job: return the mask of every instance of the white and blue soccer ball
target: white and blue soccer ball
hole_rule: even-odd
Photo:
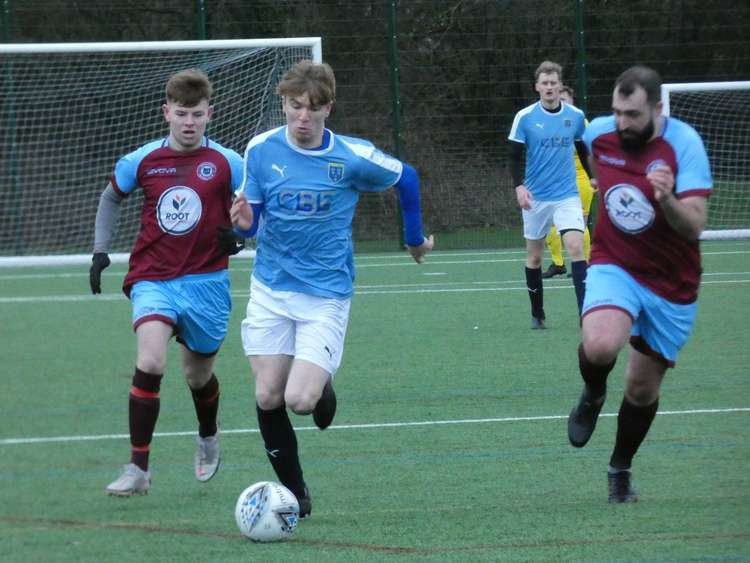
[[[276,482],[262,481],[249,486],[240,494],[235,507],[235,516],[236,522],[242,534],[256,542],[272,542],[285,540],[290,538],[297,526],[299,519],[299,506],[297,498],[290,490]]]

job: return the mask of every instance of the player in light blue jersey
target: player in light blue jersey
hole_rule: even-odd
[[[525,274],[531,307],[533,329],[545,329],[541,264],[546,238],[552,225],[556,227],[571,259],[572,275],[580,315],[583,300],[586,263],[583,252],[583,235],[585,227],[577,186],[573,155],[576,150],[582,163],[586,163],[586,151],[581,139],[585,126],[584,114],[577,108],[561,101],[562,69],[558,63],[543,61],[535,71],[535,88],[541,97],[539,101],[521,110],[516,114],[509,135],[509,166],[517,200],[522,212],[527,252]],[[526,151],[525,174],[521,174],[521,162],[524,147]]]
[[[337,406],[331,382],[341,362],[354,280],[352,222],[360,192],[375,192],[396,186],[403,214],[407,247],[417,264],[434,245],[433,237],[425,238],[422,231],[418,174],[414,168],[377,150],[370,142],[334,134],[324,126],[335,100],[335,78],[330,66],[304,60],[291,67],[277,88],[288,124],[254,137],[245,151],[245,180],[230,212],[234,228],[248,237],[257,235],[257,251],[251,282],[251,294],[242,328],[242,342],[254,376],[258,423],[267,455],[279,479],[299,499],[301,519],[311,513],[311,501],[300,464],[296,436],[287,413],[287,407],[297,414],[311,414],[319,429],[330,426]]]

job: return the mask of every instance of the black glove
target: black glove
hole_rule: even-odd
[[[245,245],[245,238],[241,235],[237,234],[231,227],[220,225],[218,228],[217,241],[220,249],[228,255],[234,255],[244,249]]]
[[[92,261],[92,265],[90,268],[90,286],[93,294],[101,294],[101,272],[110,265],[110,260],[107,253],[101,252],[93,253]]]

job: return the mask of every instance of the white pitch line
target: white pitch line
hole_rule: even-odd
[[[427,286],[465,285],[514,283],[521,284],[521,280],[510,280],[512,281],[482,282],[474,282],[420,283],[411,288],[409,284],[398,284],[378,286],[355,286],[355,296],[368,295],[401,294],[454,293],[496,292],[527,290],[525,285],[506,287],[460,287],[456,288],[444,287],[432,288]],[[0,304],[32,303],[36,304],[53,302],[116,301],[129,302],[123,294],[119,293],[106,293],[98,295],[85,294],[79,295],[52,295],[5,297],[0,297]],[[711,285],[746,284],[750,283],[750,279],[742,279],[738,280],[705,280],[701,282],[702,286]],[[545,284],[545,290],[569,289],[573,286],[571,282],[564,282],[558,279],[556,285]],[[249,290],[231,292],[232,297],[249,297]],[[387,289],[361,289],[368,287],[382,287]],[[406,289],[395,289],[400,287]]]
[[[544,416],[512,417],[426,421],[337,425],[328,428],[334,430],[393,428],[469,424],[523,422],[531,422],[568,419],[568,415],[548,415]],[[47,437],[12,438],[0,439],[0,446],[48,443],[59,443],[123,439],[129,439],[129,434],[106,434],[98,435]],[[718,414],[750,412],[750,407],[696,409],[677,411],[661,411],[656,414],[665,416],[674,415]],[[154,437],[178,437],[195,435],[195,430],[174,432],[160,432],[154,433]],[[245,429],[222,429],[221,434],[240,434],[259,433],[258,429],[249,428]],[[317,426],[307,426],[294,428],[299,431],[317,430]],[[600,417],[616,417],[618,413],[601,413]]]
[[[525,260],[526,251],[509,250],[509,251],[459,252],[431,253],[424,265],[444,265],[511,262],[517,262]],[[418,267],[406,254],[379,255],[356,255],[355,260],[356,268]],[[86,269],[73,272],[32,273],[0,275],[0,281],[10,281],[55,278],[87,278],[89,274]],[[523,255],[518,258],[461,260],[443,260],[447,258],[461,258],[469,256],[508,256],[517,254]],[[701,256],[744,254],[748,254],[747,250],[703,251]],[[125,272],[115,269],[102,272],[103,277],[124,277]],[[231,271],[236,273],[251,272],[251,268],[238,267],[233,265]],[[379,263],[366,263],[378,260],[384,261]]]

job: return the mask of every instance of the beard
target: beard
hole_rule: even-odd
[[[655,125],[653,120],[650,120],[647,126],[646,126],[640,131],[627,130],[623,131],[617,128],[617,132],[622,148],[627,152],[638,152],[647,144],[653,135],[655,130]]]

